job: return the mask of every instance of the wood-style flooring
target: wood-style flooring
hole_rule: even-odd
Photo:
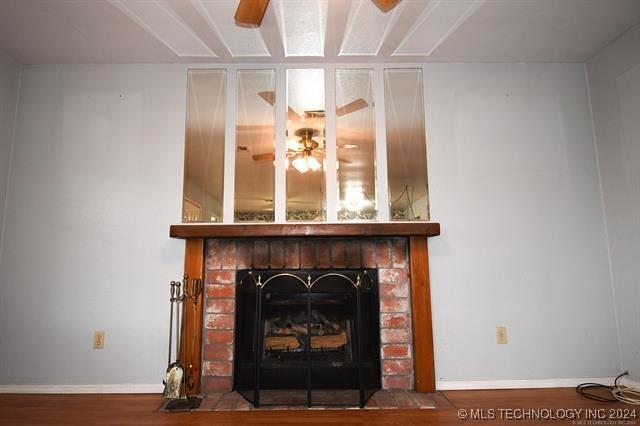
[[[94,395],[54,395],[10,394],[0,395],[0,425],[190,425],[327,424],[352,425],[430,425],[475,424],[492,425],[507,424],[511,425],[530,424],[640,424],[640,420],[631,418],[631,411],[640,417],[640,408],[619,403],[611,404],[590,401],[578,395],[573,388],[551,389],[446,391],[433,394],[438,409],[412,410],[298,410],[294,411],[278,410],[169,413],[157,410],[163,402],[160,396],[144,394]],[[589,408],[592,415],[607,415],[605,420],[613,423],[572,423],[572,419],[558,420],[536,420],[528,421],[500,419],[502,413],[517,417],[531,412],[521,409],[548,409],[549,414],[565,416],[571,410],[582,410],[583,420]],[[496,419],[474,420],[461,420],[458,414],[459,410],[478,416],[491,417],[491,408]]]

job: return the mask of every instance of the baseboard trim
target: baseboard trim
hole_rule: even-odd
[[[95,384],[93,385],[0,385],[0,394],[14,393],[53,394],[113,394],[160,393],[164,390],[162,384],[111,384],[107,385]],[[493,389],[511,389],[544,388],[573,387],[586,382],[592,382],[606,384],[613,384],[614,376],[604,378],[575,378],[553,379],[517,380],[457,381],[438,381],[436,385],[438,390],[470,390]],[[640,384],[627,378],[623,378],[622,383],[627,386],[640,388]]]
[[[161,393],[163,390],[163,385],[159,384],[104,384],[82,385],[37,385],[0,385],[0,394],[14,393],[27,394],[31,393],[36,394],[125,394],[129,393],[133,394],[144,393]]]
[[[636,389],[640,389],[640,382],[638,382],[628,378],[629,377],[623,377],[620,382],[621,382],[621,384],[627,387],[635,388]]]
[[[498,380],[476,381],[437,381],[436,388],[439,390],[464,390],[497,389],[516,389],[539,388],[550,388],[575,387],[582,383],[591,382],[606,384],[612,384],[615,377],[608,377],[604,378],[574,378],[552,379],[516,380]]]

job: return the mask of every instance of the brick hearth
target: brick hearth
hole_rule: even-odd
[[[205,254],[206,283],[202,379],[202,394],[209,395],[228,391],[232,388],[235,309],[235,281],[236,271],[242,269],[318,269],[341,268],[378,268],[379,275],[382,389],[403,389],[408,390],[413,388],[413,361],[412,354],[411,309],[407,237],[391,237],[374,239],[337,238],[299,239],[211,239],[206,241]]]

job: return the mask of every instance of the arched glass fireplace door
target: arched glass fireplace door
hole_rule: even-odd
[[[255,406],[283,405],[364,406],[366,402],[380,386],[379,300],[377,292],[377,270],[294,271],[244,270],[237,273],[234,389]]]

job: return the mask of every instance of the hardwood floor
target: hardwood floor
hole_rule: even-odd
[[[0,395],[0,425],[201,425],[315,424],[366,425],[405,425],[418,424],[422,425],[481,424],[489,425],[508,424],[545,424],[552,423],[571,424],[571,420],[556,421],[523,421],[500,419],[499,409],[549,409],[552,414],[561,409],[604,409],[608,420],[632,420],[626,423],[621,422],[609,424],[639,424],[631,416],[625,419],[609,417],[609,408],[627,409],[629,414],[635,407],[629,405],[600,403],[588,400],[577,395],[572,388],[552,389],[453,391],[440,392],[434,395],[438,408],[422,410],[298,410],[294,411],[274,410],[219,412],[171,413],[156,411],[163,401],[158,395],[40,395],[12,394]],[[474,413],[490,416],[489,409],[494,409],[497,419],[477,421],[459,419],[457,412],[461,409],[470,414],[472,409],[484,409]],[[517,415],[523,411],[504,411],[505,415]],[[640,417],[640,408],[635,408],[635,413]]]

